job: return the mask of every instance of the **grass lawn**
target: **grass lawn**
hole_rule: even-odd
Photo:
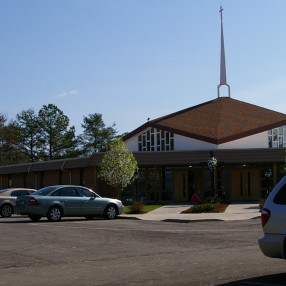
[[[156,209],[163,206],[164,205],[143,205],[143,209],[142,213],[147,213]],[[126,214],[131,213],[131,206],[127,205],[128,206],[124,206],[124,213]]]

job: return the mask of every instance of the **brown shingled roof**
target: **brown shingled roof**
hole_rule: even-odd
[[[128,139],[147,128],[152,127],[171,132],[188,137],[215,144],[220,144],[235,140],[258,133],[269,130],[276,127],[286,125],[286,115],[284,114],[267,109],[227,97],[223,97],[186,109],[180,111],[148,122],[125,136],[124,140]]]

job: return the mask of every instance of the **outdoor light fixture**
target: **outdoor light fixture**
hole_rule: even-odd
[[[212,194],[215,195],[215,192],[214,171],[216,169],[217,165],[217,160],[214,156],[213,152],[211,150],[210,155],[210,156],[207,163],[209,170],[210,168],[211,174],[211,186]]]
[[[265,171],[265,177],[270,178],[272,176],[272,172],[270,168],[269,169]]]
[[[270,191],[270,177],[272,176],[272,172],[270,168],[269,169],[265,171],[265,176],[267,179],[267,196],[269,195]]]
[[[208,159],[208,163],[207,163],[209,168],[212,172],[216,169],[217,165],[217,160],[214,156],[212,151],[210,154],[210,158]]]

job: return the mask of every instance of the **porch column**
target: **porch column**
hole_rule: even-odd
[[[275,161],[273,164],[273,188],[277,183],[277,164]]]

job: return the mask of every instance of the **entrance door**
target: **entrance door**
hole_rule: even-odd
[[[175,201],[180,202],[184,202],[188,201],[188,171],[182,170],[177,170],[175,171],[174,172],[174,197]]]
[[[234,201],[240,201],[259,200],[259,170],[251,169],[245,169],[241,170],[233,170],[232,173],[232,198],[230,198]]]

